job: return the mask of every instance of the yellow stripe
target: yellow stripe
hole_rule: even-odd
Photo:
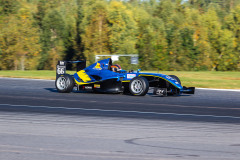
[[[78,76],[83,80],[83,82],[91,81],[91,79],[86,73],[84,70],[79,70],[81,71],[77,72]]]
[[[78,81],[74,79],[75,81],[78,85],[82,85],[95,83],[97,82],[78,82]]]

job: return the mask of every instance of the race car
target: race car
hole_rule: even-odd
[[[181,85],[181,81],[177,76],[173,75],[167,75],[156,73],[148,73],[140,72],[140,68],[138,71],[127,71],[122,69],[120,65],[113,65],[111,58],[101,60],[87,67],[86,66],[86,61],[58,61],[56,69],[56,78],[55,85],[58,91],[62,93],[68,93],[72,91],[74,87],[77,87],[77,90],[91,90],[96,92],[111,93],[121,93],[130,94],[136,96],[143,96],[147,94],[149,90],[149,87],[153,88],[153,94],[161,96],[175,95],[179,95],[183,93],[190,94],[194,94],[195,90],[195,87],[185,87]],[[67,63],[77,63],[77,72],[73,75],[66,74],[66,67]]]

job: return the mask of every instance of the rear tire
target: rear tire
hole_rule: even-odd
[[[149,83],[147,79],[143,77],[136,77],[132,79],[129,84],[129,90],[132,95],[137,96],[142,96],[146,95],[149,89]]]
[[[72,91],[74,86],[74,84],[73,77],[67,74],[63,75],[62,75],[57,78],[55,82],[55,85],[58,91],[58,92],[63,93],[68,93]]]

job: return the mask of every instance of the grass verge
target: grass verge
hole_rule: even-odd
[[[160,71],[160,73],[170,75],[175,75],[179,77],[181,79],[182,85],[191,87],[192,86],[202,88],[209,88],[230,89],[240,89],[240,72],[214,72],[208,71],[198,72],[178,71]],[[21,71],[9,71],[1,70],[0,73],[0,77],[24,78],[40,79],[44,79],[55,80],[56,75],[56,71],[42,70]],[[67,72],[71,74],[76,73],[73,71],[69,71]]]

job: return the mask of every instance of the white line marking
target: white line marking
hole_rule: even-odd
[[[203,90],[209,90],[222,91],[227,91],[240,92],[240,89],[222,89],[208,88],[198,88],[196,89]]]
[[[18,78],[4,77],[0,77],[0,79],[7,79],[20,80],[27,80],[40,81],[55,81],[55,80],[41,79],[37,79],[23,78]]]
[[[29,99],[29,98],[37,100],[44,100],[55,101],[74,102],[93,103],[111,104],[120,104],[137,105],[146,105],[146,104],[147,103],[133,102],[116,102],[100,101],[96,101],[90,100],[92,101],[87,100],[73,99],[69,99],[47,98],[39,97],[21,96],[7,96],[1,95],[1,98],[5,97],[17,99],[20,98],[25,99]],[[183,105],[173,104],[155,103],[148,103],[147,105],[156,106],[162,106],[167,107],[165,106],[173,107],[190,108],[210,109],[228,110],[240,110],[240,108],[228,107],[222,107],[204,106],[199,106],[193,105],[189,106]]]
[[[59,107],[42,106],[38,106],[22,105],[5,104],[0,104],[0,106],[7,106],[18,107],[22,106],[23,107],[34,108],[38,108],[53,109],[57,109],[74,110],[91,111],[108,112],[113,112],[124,113],[128,113],[145,114],[149,114],[162,115],[166,115],[183,116],[200,117],[206,117],[221,118],[225,118],[240,119],[240,117],[228,116],[223,116],[209,115],[205,115],[191,114],[187,114],[171,113],[166,113],[150,112],[133,111],[114,110],[110,110],[96,109],[77,108],[73,108]]]

